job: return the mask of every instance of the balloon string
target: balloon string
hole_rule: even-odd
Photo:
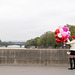
[[[65,40],[63,46],[67,46],[65,44]]]

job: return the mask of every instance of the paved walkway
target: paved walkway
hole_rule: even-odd
[[[66,69],[69,67],[65,66],[33,66],[19,65],[20,66],[16,65],[17,66],[13,65],[0,65],[0,75],[75,75],[75,70],[70,70]]]

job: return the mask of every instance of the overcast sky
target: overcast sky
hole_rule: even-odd
[[[57,29],[59,25],[63,26],[67,24],[75,25],[75,0],[0,0],[0,39],[3,41],[24,41],[37,37],[38,37],[45,33],[43,32],[51,31],[55,31],[56,27]]]

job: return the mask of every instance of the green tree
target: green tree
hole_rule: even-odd
[[[39,46],[45,48],[50,47],[48,46],[52,46],[52,48],[60,47],[64,45],[62,43],[58,44],[55,40],[56,38],[55,37],[55,33],[50,31],[51,32],[46,32],[45,34],[40,37],[37,37],[33,39],[27,41],[26,47],[27,46]],[[71,25],[68,25],[68,24],[64,26],[68,27],[70,32],[71,32],[71,36],[73,35],[75,35],[75,26]],[[71,40],[72,38],[72,37],[69,39]]]

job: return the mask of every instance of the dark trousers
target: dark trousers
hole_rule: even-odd
[[[74,64],[74,69],[75,67],[75,58],[73,58]]]
[[[73,63],[72,62],[73,58],[70,58],[70,68],[73,68]]]
[[[75,68],[75,58],[70,58],[70,68],[71,68]],[[73,67],[73,63],[74,61],[74,67]],[[73,59],[73,62],[72,61]]]

